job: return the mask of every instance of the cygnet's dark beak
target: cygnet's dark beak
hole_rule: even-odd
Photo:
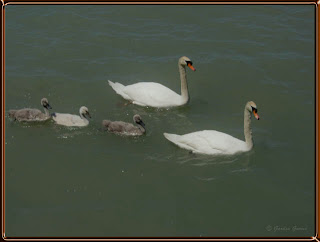
[[[91,116],[89,112],[86,112],[86,116],[87,114],[90,119],[91,117]]]
[[[144,129],[145,127],[145,125],[143,121],[141,120],[137,123],[140,124]]]
[[[47,109],[52,109],[52,108],[49,103],[47,103],[43,106]]]

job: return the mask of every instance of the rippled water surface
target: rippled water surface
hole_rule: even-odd
[[[6,5],[5,12],[5,110],[26,107],[40,108],[40,98],[47,97],[54,111],[77,114],[81,105],[87,106],[92,116],[89,126],[84,128],[69,128],[56,125],[51,121],[40,124],[24,124],[5,119],[5,236],[180,236],[203,237],[226,236],[314,236],[315,125],[315,5],[176,5],[166,6],[152,5]],[[163,136],[163,132],[181,134],[208,129],[218,130],[243,140],[243,111],[245,103],[251,100],[256,101],[261,119],[253,122],[254,150],[243,154],[216,157],[192,154],[168,142]],[[107,85],[108,80],[131,84],[141,81],[158,82],[178,92],[180,88],[177,60],[185,54],[193,61],[196,72],[187,71],[191,100],[186,106],[169,109],[158,109],[129,105]],[[125,137],[104,132],[100,123],[104,119],[131,121],[135,113],[141,114],[147,128],[147,134],[141,138]]]

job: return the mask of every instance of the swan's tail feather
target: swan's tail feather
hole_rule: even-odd
[[[129,96],[128,95],[124,93],[124,90],[125,86],[120,83],[116,82],[115,83],[110,81],[109,79],[108,81],[109,85],[111,86],[116,93],[120,95],[124,98],[128,100],[131,100]]]
[[[115,91],[119,89],[123,89],[124,87],[125,86],[120,83],[116,82],[115,83],[110,81],[109,79],[108,82],[109,84]]]
[[[178,139],[180,136],[178,135],[166,133],[163,133],[163,134],[165,137],[167,139],[173,143],[176,143]]]
[[[164,133],[165,138],[169,139],[168,140],[181,148],[189,150],[193,152],[197,151],[196,150],[195,148],[185,143],[181,140],[181,135],[172,134]]]
[[[16,110],[9,110],[8,112],[8,116],[11,118],[14,118],[15,116]]]

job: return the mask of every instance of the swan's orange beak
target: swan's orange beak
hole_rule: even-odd
[[[259,120],[260,119],[258,114],[257,114],[256,110],[253,110],[253,113],[256,119]]]
[[[196,71],[196,70],[192,65],[191,63],[188,63],[188,66],[191,70]]]

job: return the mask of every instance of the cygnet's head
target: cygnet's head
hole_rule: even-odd
[[[103,128],[104,127],[108,127],[110,125],[111,121],[109,120],[103,120],[102,123]]]
[[[41,100],[41,104],[44,108],[48,109],[52,109],[52,108],[49,104],[47,98],[42,98]]]
[[[181,65],[185,67],[186,66],[188,66],[191,70],[195,71],[197,70],[193,67],[192,63],[193,64],[192,62],[188,57],[184,56],[180,58],[178,62],[180,66]]]
[[[84,106],[81,107],[79,113],[80,111],[80,115],[84,116],[82,117],[89,118],[87,117],[91,118],[90,114],[89,113],[88,108]]]
[[[258,113],[257,106],[253,101],[249,101],[248,103],[247,101],[246,108],[249,112],[254,114],[254,117],[258,120],[260,119]]]
[[[145,127],[145,125],[140,116],[140,115],[137,114],[133,116],[133,121],[138,124],[142,126],[144,129]]]

